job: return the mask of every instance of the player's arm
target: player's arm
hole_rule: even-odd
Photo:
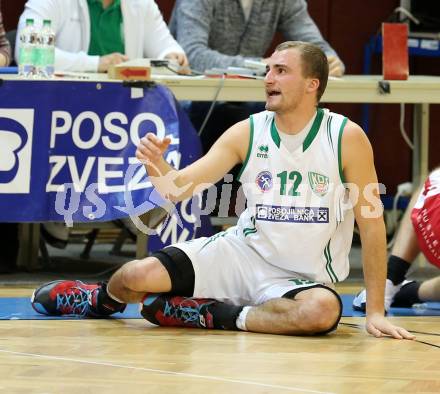
[[[342,164],[345,181],[350,185],[355,217],[359,228],[362,246],[362,258],[365,284],[367,291],[367,331],[377,337],[387,334],[400,339],[411,339],[415,337],[402,328],[392,325],[384,316],[384,290],[386,278],[386,237],[378,184],[374,163],[372,147],[362,129],[354,123],[349,121],[345,127],[342,139]]]
[[[236,124],[227,130],[214,144],[206,155],[185,168],[177,170],[167,163],[163,156],[170,143],[170,138],[159,139],[156,135],[149,133],[141,139],[136,152],[136,157],[145,164],[150,180],[162,196],[175,202],[183,200],[216,183],[232,168],[237,164],[244,161],[248,150],[250,131],[250,124],[249,119]]]

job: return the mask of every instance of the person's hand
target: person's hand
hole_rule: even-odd
[[[192,71],[190,71],[188,59],[184,53],[176,52],[171,52],[166,55],[165,58],[172,61],[176,63],[179,67],[177,71],[180,74],[188,74]]]
[[[0,54],[0,67],[8,66],[7,62],[7,58],[1,53]]]
[[[328,55],[330,56],[327,56],[329,67],[329,76],[340,77],[344,74],[344,68],[343,64],[340,59],[336,56],[332,55]]]
[[[147,135],[141,139],[136,151],[136,156],[139,161],[145,164],[157,164],[163,157],[164,152],[166,151],[171,141],[170,137],[166,137],[163,139],[159,139],[155,134],[151,133],[147,133]]]
[[[415,336],[403,328],[402,327],[394,326],[387,318],[382,315],[378,313],[373,313],[375,314],[367,315],[366,322],[366,328],[367,332],[374,336],[378,338],[387,335],[397,339],[415,339]]]
[[[119,53],[113,53],[100,57],[99,62],[98,68],[98,72],[107,72],[112,65],[116,65],[123,62],[128,60],[129,59],[126,55]]]

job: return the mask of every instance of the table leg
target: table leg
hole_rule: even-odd
[[[424,103],[422,104],[414,104],[414,117],[413,122],[414,138],[413,136],[414,145],[412,167],[412,176],[413,186],[416,187],[428,177],[429,165],[429,104]]]
[[[19,230],[19,236],[20,244],[18,256],[17,261],[17,265],[20,267],[24,267],[28,271],[34,271],[39,267],[38,263],[38,259],[40,236],[40,223],[21,223]]]

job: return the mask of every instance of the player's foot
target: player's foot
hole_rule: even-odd
[[[141,312],[142,316],[151,323],[162,326],[174,326],[198,328],[236,329],[235,320],[242,308],[226,304],[213,299],[192,298],[152,294],[146,297],[143,302]]]
[[[393,301],[391,305],[392,307],[403,308],[411,308],[414,303],[418,303],[422,302],[418,296],[418,289],[420,285],[415,281],[411,281],[405,280],[402,285],[398,292],[394,295]],[[410,293],[416,293],[415,297]],[[417,289],[414,291],[413,289]]]
[[[387,279],[385,289],[385,297],[384,301],[385,311],[387,312],[393,304],[394,298],[401,288],[407,284],[413,282],[406,280],[395,286],[391,280]],[[359,293],[357,294],[353,301],[352,305],[354,310],[359,311],[366,312],[366,290],[364,289]]]
[[[123,310],[126,306],[109,309],[107,305],[102,308],[98,308],[98,296],[99,292],[102,288],[103,284],[86,284],[78,280],[72,281],[57,280],[52,282],[47,283],[35,290],[31,298],[32,307],[39,313],[47,315],[65,315],[88,316],[105,316]]]

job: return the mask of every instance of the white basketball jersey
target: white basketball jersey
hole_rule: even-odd
[[[347,119],[341,115],[319,108],[315,119],[302,145],[291,153],[282,143],[275,122],[273,112],[266,111],[250,116],[251,130],[249,147],[246,159],[239,176],[247,201],[247,207],[238,220],[238,233],[261,257],[271,264],[293,272],[303,278],[318,282],[333,283],[345,279],[349,271],[348,256],[353,236],[354,216],[343,182],[341,158],[341,141],[343,129]]]

